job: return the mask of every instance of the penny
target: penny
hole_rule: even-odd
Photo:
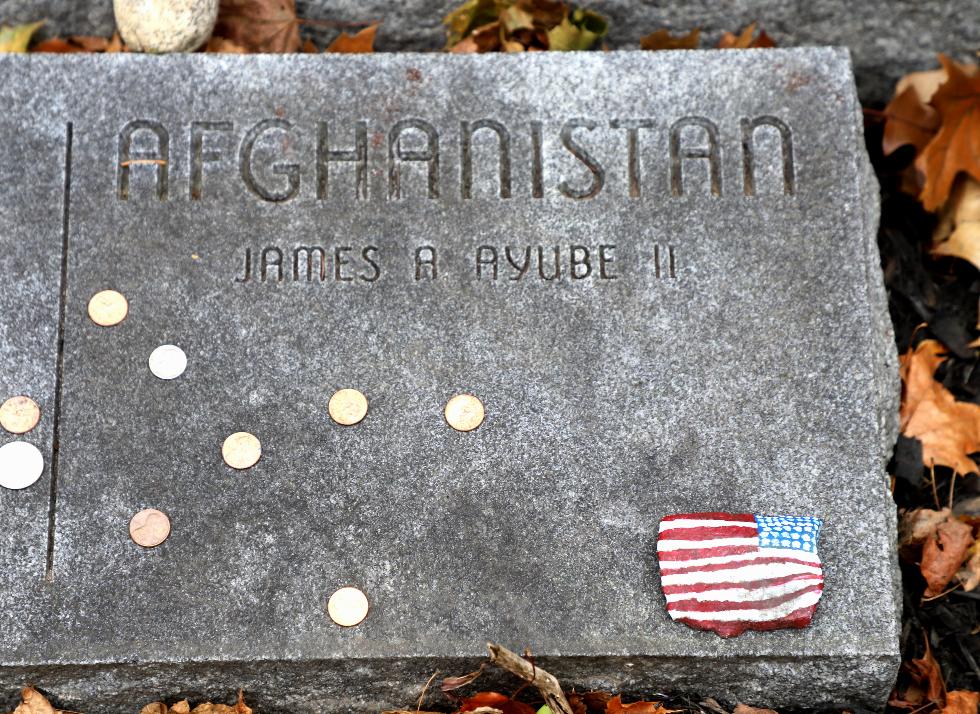
[[[330,596],[327,607],[329,616],[336,624],[346,627],[354,626],[362,622],[368,614],[369,604],[366,595],[358,588],[347,586],[339,589]]]
[[[93,322],[101,326],[115,326],[124,320],[128,313],[128,302],[122,294],[114,290],[104,290],[95,294],[88,303],[88,313]]]
[[[40,409],[36,402],[29,397],[21,395],[9,398],[0,406],[0,425],[9,432],[16,434],[22,434],[30,431],[37,425],[40,418]]]
[[[187,364],[187,357],[181,348],[174,345],[167,344],[160,346],[153,350],[148,360],[149,368],[154,375],[163,380],[171,380],[177,378],[185,371]]]
[[[168,538],[171,531],[171,524],[167,515],[159,510],[151,508],[142,510],[133,516],[129,525],[130,536],[135,543],[146,548],[152,548],[160,545]]]
[[[29,487],[39,479],[43,471],[44,461],[42,454],[34,445],[21,441],[14,441],[0,447],[0,486],[13,490],[19,490]]]
[[[226,437],[222,447],[222,456],[228,466],[239,470],[249,468],[257,463],[261,455],[261,445],[258,439],[253,434],[246,432],[238,432]]]
[[[483,422],[485,414],[483,403],[476,397],[469,394],[459,394],[450,399],[445,408],[445,419],[452,428],[464,432],[473,431]]]
[[[328,411],[331,417],[339,425],[354,425],[363,420],[367,412],[368,404],[365,395],[356,389],[341,389],[332,395],[328,404]]]

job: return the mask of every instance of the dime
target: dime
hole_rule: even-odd
[[[128,313],[128,302],[122,294],[114,290],[104,290],[95,294],[88,303],[88,313],[93,322],[101,326],[115,326],[124,320]]]
[[[261,445],[259,441],[253,434],[246,432],[238,432],[226,437],[222,447],[222,456],[228,466],[240,470],[249,468],[257,463],[261,455]]]
[[[331,417],[338,425],[353,425],[358,423],[365,417],[368,407],[367,399],[363,393],[354,389],[341,389],[332,395],[328,404],[328,411]]]
[[[17,490],[27,488],[36,482],[41,476],[44,466],[44,460],[40,451],[32,444],[21,441],[14,441],[6,444],[0,448],[0,486],[8,489]]]
[[[180,347],[166,343],[154,349],[149,358],[148,364],[152,373],[159,378],[165,380],[171,380],[177,378],[185,371],[187,364],[186,355]]]
[[[135,543],[146,548],[152,548],[161,544],[168,538],[171,531],[171,524],[167,515],[159,510],[150,508],[142,510],[133,516],[129,525],[130,536]]]
[[[464,432],[473,431],[483,422],[485,414],[482,402],[475,396],[468,394],[459,394],[450,399],[445,408],[445,419],[452,428]]]
[[[329,616],[336,624],[346,627],[354,626],[362,622],[368,614],[369,604],[365,594],[357,588],[348,586],[339,589],[330,596],[327,607]]]
[[[0,407],[0,425],[9,432],[16,434],[21,434],[31,431],[37,424],[40,418],[40,409],[36,402],[26,396],[17,396],[7,399]]]

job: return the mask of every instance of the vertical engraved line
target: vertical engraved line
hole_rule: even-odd
[[[661,276],[660,251],[659,244],[655,244],[654,247],[655,276],[658,280]]]
[[[68,121],[66,129],[65,160],[63,198],[62,233],[61,259],[57,353],[52,445],[52,452],[48,518],[48,530],[45,580],[51,583],[54,579],[54,557],[56,514],[58,491],[61,403],[62,399],[64,363],[64,341],[68,277],[69,213],[70,202],[73,136],[73,123]]]
[[[668,246],[669,266],[669,275],[671,279],[676,278],[675,261],[675,255],[673,246]]]

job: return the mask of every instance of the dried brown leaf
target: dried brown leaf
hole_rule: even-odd
[[[659,29],[640,39],[640,49],[653,51],[660,50],[689,49],[697,49],[700,42],[700,28],[695,28],[686,34],[674,36],[666,29]]]
[[[373,46],[378,28],[379,23],[375,23],[361,30],[354,35],[350,35],[345,32],[341,32],[339,36],[333,40],[326,50],[326,52],[337,53],[370,53],[374,52]]]
[[[922,561],[920,567],[921,572],[927,583],[924,597],[935,597],[941,594],[949,583],[957,573],[966,558],[968,550],[973,542],[972,528],[963,522],[951,518],[939,524],[933,537],[926,539],[923,545]]]
[[[980,451],[980,405],[956,401],[952,393],[934,378],[935,371],[946,358],[943,346],[935,340],[923,340],[917,347],[900,356],[900,375],[904,386],[900,411],[900,430],[905,435],[921,441],[924,466],[939,465],[950,467],[959,474],[976,473],[979,467],[968,455]]]
[[[28,686],[23,689],[21,693],[22,702],[14,710],[13,714],[62,714],[56,710],[40,692]]]
[[[669,714],[680,711],[675,709],[666,709],[661,702],[641,701],[625,704],[621,701],[621,696],[617,695],[609,700],[606,707],[606,714]]]
[[[925,146],[916,160],[916,168],[924,175],[924,183],[919,199],[927,211],[935,211],[942,207],[949,196],[955,179],[961,171],[980,181],[980,75],[975,66],[963,66],[940,54],[940,60],[949,78],[935,92],[930,101],[937,113],[940,123],[940,127],[934,138]]]
[[[755,31],[758,23],[753,22],[743,29],[737,36],[733,33],[729,32],[725,32],[720,39],[717,46],[718,49],[772,48],[777,45],[764,30],[760,31],[759,35],[755,37]]]
[[[763,708],[758,708],[739,703],[734,709],[733,714],[779,714],[775,710]]]
[[[980,693],[976,692],[961,690],[955,690],[948,693],[946,697],[946,703],[940,714],[977,714],[980,703]]]
[[[882,143],[883,154],[889,155],[902,146],[913,145],[917,154],[931,141],[939,127],[939,119],[935,109],[925,102],[914,86],[910,85],[894,97],[884,109],[885,121]]]
[[[529,705],[510,698],[498,692],[481,692],[463,700],[460,704],[458,712],[474,712],[482,708],[490,708],[499,710],[503,714],[535,714],[535,709]]]
[[[212,36],[209,40],[205,48],[205,52],[211,53],[247,54],[247,50],[234,42],[225,38]]]
[[[245,48],[248,52],[265,53],[291,53],[300,49],[299,21],[296,14],[295,0],[221,0],[217,22],[213,34],[231,41]]]

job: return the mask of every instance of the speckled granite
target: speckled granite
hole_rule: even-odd
[[[881,706],[898,665],[894,515],[882,464],[895,434],[896,366],[874,238],[878,194],[865,154],[849,58],[844,50],[454,57],[434,55],[251,57],[1,57],[0,266],[14,279],[2,294],[3,388],[37,394],[47,415],[37,438],[48,454],[57,361],[57,325],[67,126],[72,128],[60,431],[51,578],[45,581],[49,479],[22,493],[0,495],[1,562],[13,586],[0,591],[0,710],[25,680],[46,689],[63,708],[114,713],[180,693],[223,698],[242,685],[264,712],[358,711],[411,702],[432,670],[467,672],[489,639],[532,649],[569,685],[695,691],[760,705]],[[822,516],[826,591],[811,628],[725,639],[670,622],[658,585],[654,540],[663,514],[715,509]],[[349,583],[365,590],[373,608],[362,626],[340,630],[324,613],[330,592]],[[145,506],[168,512],[174,531],[163,547],[143,551],[128,539],[127,520]],[[446,399],[464,390],[482,397],[488,418],[474,433],[455,433],[441,419]],[[88,297],[106,287],[128,295],[131,315],[117,328],[98,328],[85,316]],[[264,455],[256,467],[239,473],[221,463],[221,441],[239,429],[260,437]],[[342,386],[364,391],[371,406],[361,425],[340,428],[327,417],[327,399]],[[189,369],[174,381],[157,380],[146,367],[151,350],[169,342],[186,351]]]

